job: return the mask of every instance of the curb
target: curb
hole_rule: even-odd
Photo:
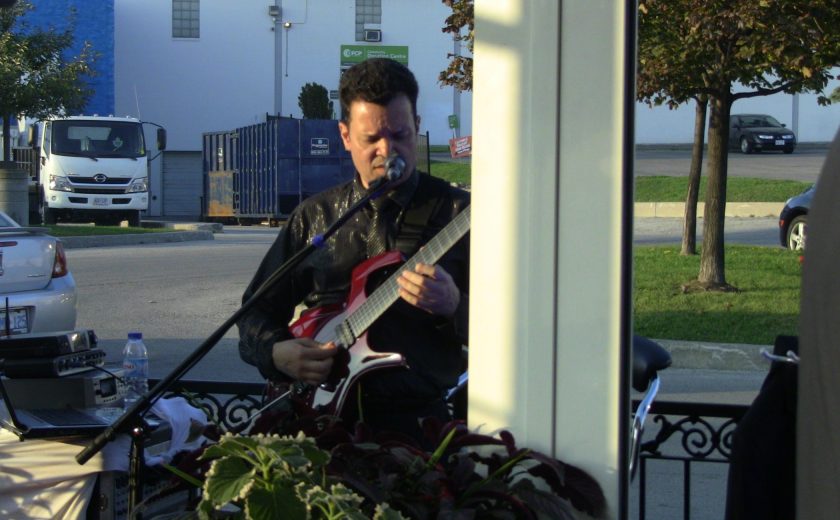
[[[148,244],[168,243],[203,240],[214,240],[213,232],[207,230],[198,230],[194,231],[179,231],[155,233],[148,233],[117,235],[107,235],[64,237],[59,237],[65,248],[70,249]]]
[[[773,352],[773,345],[733,344],[724,344],[676,340],[664,340],[656,339],[655,341],[664,347],[672,355],[672,368],[722,370],[747,371],[767,371],[770,366],[769,361],[762,357],[760,351],[763,347]]]
[[[784,207],[785,203],[781,202],[767,202],[745,203],[732,202],[726,204],[725,217],[778,217]],[[676,217],[683,218],[685,211],[685,202],[636,202],[634,206],[634,216],[642,218],[661,217]],[[705,202],[697,202],[697,213],[698,219],[703,218]]]

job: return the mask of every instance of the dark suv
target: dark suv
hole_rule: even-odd
[[[745,154],[766,150],[780,150],[787,154],[793,153],[796,145],[796,137],[793,131],[788,129],[771,116],[760,114],[739,114],[730,116],[729,145],[731,149],[738,149]]]

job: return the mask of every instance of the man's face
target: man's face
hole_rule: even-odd
[[[386,175],[385,162],[391,152],[395,152],[406,162],[406,172],[398,182],[404,182],[414,170],[416,163],[417,131],[419,127],[419,117],[415,118],[412,112],[411,104],[407,96],[401,94],[385,106],[363,101],[355,101],[350,105],[347,123],[339,122],[339,130],[346,150],[351,154],[353,162],[363,185],[367,188],[372,182]]]

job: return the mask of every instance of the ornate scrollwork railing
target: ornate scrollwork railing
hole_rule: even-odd
[[[738,422],[748,408],[743,405],[733,405],[679,402],[655,402],[651,409],[652,423],[647,426],[648,432],[654,432],[652,426],[659,425],[653,438],[642,444],[642,454],[647,458],[661,458],[666,452],[669,458],[713,462],[729,462],[732,450],[733,434]],[[682,453],[674,452],[674,446],[682,447]]]
[[[667,460],[682,464],[683,492],[683,518],[687,520],[690,516],[691,464],[699,462],[729,464],[732,454],[734,433],[738,423],[749,407],[745,405],[735,405],[660,401],[653,404],[650,411],[651,422],[647,424],[645,437],[650,439],[642,443],[640,458],[639,489],[639,519],[646,519],[646,461],[651,460]]]
[[[231,430],[248,418],[260,408],[264,383],[242,383],[181,380],[173,389],[172,393],[187,398],[190,402],[204,410],[210,419],[220,425],[224,431]],[[157,383],[157,380],[150,380],[150,387]]]

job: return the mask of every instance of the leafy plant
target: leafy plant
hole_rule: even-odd
[[[74,58],[66,57],[74,42],[74,29],[75,9],[69,9],[67,29],[60,31],[52,27],[46,30],[30,27],[25,14],[35,8],[31,1],[21,0],[14,5],[0,10],[0,116],[3,120],[3,145],[5,160],[11,160],[10,131],[10,122],[21,114],[34,118],[40,118],[63,111],[70,112],[81,109],[93,91],[86,81],[96,74],[93,66],[97,55],[89,42],[84,42]]]
[[[352,434],[334,425],[321,430],[317,438],[300,432],[295,437],[273,435],[239,436],[227,434],[202,454],[200,460],[213,460],[204,482],[199,514],[208,519],[215,509],[230,503],[240,505],[239,518],[374,519],[477,518],[571,519],[575,508],[597,517],[604,511],[605,499],[597,482],[580,469],[534,451],[517,448],[512,435],[504,431],[494,437],[470,432],[462,422],[444,423],[430,419],[423,424],[426,438],[437,441],[437,449],[430,453],[411,440],[388,433],[373,434],[361,423]]]
[[[202,498],[198,511],[201,518],[210,518],[215,510],[233,502],[241,507],[240,517],[251,519],[289,518],[294,519],[367,519],[399,520],[403,517],[384,503],[371,507],[372,516],[362,509],[363,498],[347,487],[337,478],[326,473],[326,465],[330,458],[330,453],[317,447],[313,439],[300,432],[296,437],[271,435],[242,436],[227,434],[215,445],[210,446],[199,459],[213,461],[205,479]]]

